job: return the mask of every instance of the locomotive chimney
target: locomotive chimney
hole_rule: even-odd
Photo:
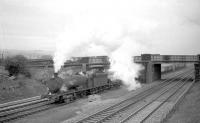
[[[54,78],[57,78],[58,77],[58,73],[56,72],[54,72]]]

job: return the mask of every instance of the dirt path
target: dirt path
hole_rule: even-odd
[[[164,123],[200,123],[200,82],[196,83],[195,83],[188,93],[186,95],[184,99],[183,100],[176,109],[168,118]]]

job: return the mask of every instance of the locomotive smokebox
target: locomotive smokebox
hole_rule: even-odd
[[[46,82],[46,86],[48,87],[50,93],[51,92],[52,94],[59,93],[60,92],[60,88],[61,88],[64,82],[63,79],[61,79],[58,75],[58,73],[54,73],[54,74],[53,78],[52,78]]]

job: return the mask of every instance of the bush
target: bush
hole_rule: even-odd
[[[30,77],[30,74],[26,66],[27,62],[28,62],[27,58],[26,58],[22,55],[16,55],[16,56],[9,58],[8,57],[5,61],[5,69],[8,70],[10,76],[17,76],[18,74],[22,74],[26,76],[26,77]]]

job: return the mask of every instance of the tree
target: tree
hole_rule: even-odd
[[[27,58],[22,55],[15,55],[17,56],[7,58],[5,61],[5,69],[8,70],[10,76],[17,76],[18,74],[22,74],[28,77],[30,77],[30,74],[28,70],[27,69],[26,65],[28,61]]]

